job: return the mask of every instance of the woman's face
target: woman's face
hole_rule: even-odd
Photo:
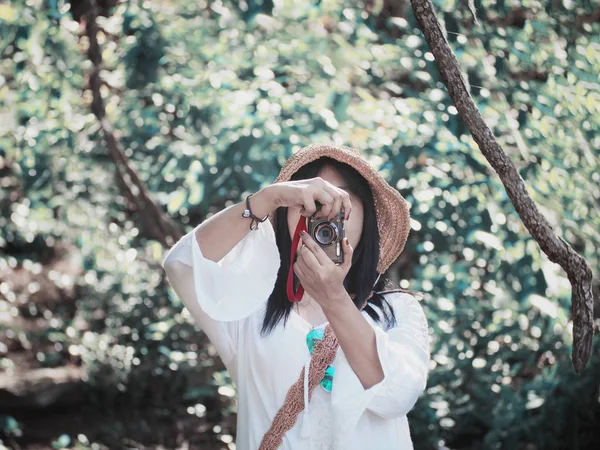
[[[345,234],[348,239],[351,246],[355,249],[359,243],[362,232],[363,222],[363,206],[361,201],[345,187],[345,182],[342,176],[334,169],[327,165],[318,173],[321,178],[335,186],[344,190],[349,194],[352,207],[350,218],[344,223],[345,229]],[[290,238],[293,238],[293,234],[296,228],[300,215],[299,211],[301,207],[288,207],[288,212],[287,216]],[[298,246],[302,246],[302,241],[300,241]]]

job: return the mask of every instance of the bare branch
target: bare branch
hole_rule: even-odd
[[[141,229],[145,231],[148,237],[157,240],[167,247],[171,245],[181,237],[182,233],[172,222],[168,215],[161,210],[152,199],[147,188],[129,162],[122,150],[120,142],[116,136],[110,123],[106,117],[105,105],[101,93],[101,87],[104,83],[100,76],[100,72],[102,68],[102,55],[97,37],[98,27],[96,20],[98,15],[98,6],[96,0],[89,0],[89,7],[85,15],[85,32],[89,40],[88,56],[93,65],[89,78],[89,83],[93,96],[91,108],[100,123],[103,135],[108,147],[109,155],[115,164],[118,180],[122,194],[128,200],[130,211],[138,214],[142,217]]]
[[[509,156],[505,153],[484,121],[469,92],[462,76],[458,62],[448,43],[437,18],[430,0],[411,0],[412,7],[434,57],[443,80],[458,111],[484,156],[499,175],[516,210],[528,230],[551,261],[560,265],[566,272],[572,287],[572,304],[571,313],[574,324],[573,331],[574,338],[572,360],[575,371],[579,374],[583,370],[590,356],[594,331],[593,321],[592,271],[586,260],[574,251],[570,245],[554,233],[552,227],[540,212],[528,193],[524,182]]]

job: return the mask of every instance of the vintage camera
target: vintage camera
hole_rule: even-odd
[[[334,263],[339,264],[343,263],[343,258],[342,241],[345,237],[344,220],[344,211],[342,207],[339,213],[331,222],[325,217],[320,218],[316,217],[318,211],[314,214],[308,219],[307,232],[319,245],[331,259]],[[317,202],[316,202],[319,211],[321,205]]]

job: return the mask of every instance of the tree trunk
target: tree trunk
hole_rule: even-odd
[[[146,237],[156,240],[166,247],[170,246],[184,235],[179,228],[175,226],[167,214],[153,201],[145,184],[131,166],[121,147],[119,140],[106,116],[104,103],[101,93],[102,80],[100,74],[102,67],[102,54],[97,37],[98,30],[97,19],[99,12],[99,7],[96,0],[89,0],[89,8],[85,15],[85,32],[89,40],[88,56],[93,65],[89,78],[89,86],[92,91],[93,97],[91,108],[100,123],[101,129],[109,151],[109,155],[115,164],[117,177],[122,194],[128,201],[130,212],[139,215],[138,225]]]

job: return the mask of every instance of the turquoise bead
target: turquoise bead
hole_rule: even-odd
[[[322,339],[324,335],[324,329],[318,328],[310,331],[307,335],[306,340],[309,351],[312,356],[314,348],[317,341]],[[333,377],[335,372],[335,368],[333,366],[329,365],[326,370],[323,378],[320,383],[323,389],[328,392],[331,392],[332,388]]]
[[[312,356],[313,352],[314,346],[316,342],[317,341],[322,339],[324,335],[324,329],[314,329],[312,330],[307,335],[306,339],[307,341],[307,345],[310,353]]]
[[[326,370],[325,373],[324,377],[320,383],[324,390],[328,392],[331,392],[332,388],[333,377],[335,372],[335,368],[334,367],[329,365]]]

